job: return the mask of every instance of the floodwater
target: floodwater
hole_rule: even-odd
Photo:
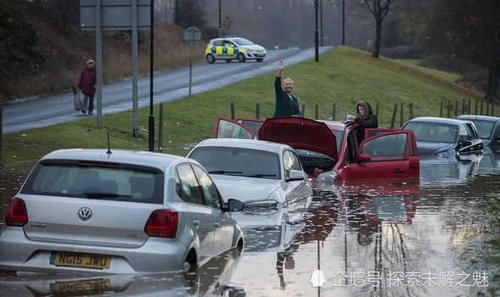
[[[0,296],[176,296],[388,296],[500,296],[499,252],[500,156],[486,154],[480,163],[435,162],[430,160],[421,162],[421,179],[419,185],[408,183],[374,185],[372,189],[349,188],[316,194],[308,210],[299,217],[284,210],[266,216],[266,224],[245,230],[246,246],[242,256],[232,253],[223,254],[202,267],[197,275],[186,278],[180,275],[140,276],[102,276],[88,277],[22,276],[0,277]],[[0,190],[3,205],[13,194],[22,179],[11,174],[9,179],[4,176]]]

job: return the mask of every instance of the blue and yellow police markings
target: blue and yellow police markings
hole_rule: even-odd
[[[219,55],[234,55],[239,53],[240,51],[238,48],[229,47],[219,46],[213,46],[215,47],[211,47],[210,51],[212,54]],[[244,52],[243,49],[241,52]],[[208,50],[207,48],[207,52],[208,54]]]

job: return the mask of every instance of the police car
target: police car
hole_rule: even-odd
[[[226,62],[230,62],[235,59],[242,63],[248,60],[255,60],[258,62],[262,62],[266,55],[266,49],[244,38],[238,37],[228,37],[226,38],[219,38],[210,40],[205,52],[206,61],[211,64],[218,60],[225,60]]]

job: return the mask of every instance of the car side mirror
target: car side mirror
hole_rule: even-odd
[[[363,154],[363,153],[358,156],[358,161],[361,162],[367,162],[371,161],[371,157],[369,155],[365,154]]]
[[[227,203],[224,203],[223,210],[229,212],[237,212],[241,211],[245,208],[245,204],[242,202],[238,200],[234,199],[228,199]]]
[[[286,182],[295,181],[304,180],[305,178],[303,171],[299,170],[291,170],[290,173],[289,177],[285,180]]]

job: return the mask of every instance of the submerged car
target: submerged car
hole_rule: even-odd
[[[5,222],[5,227],[0,234],[0,271],[22,271],[56,273],[92,273],[107,274],[154,273],[178,270],[192,271],[220,253],[234,248],[243,249],[243,233],[228,212],[243,209],[243,204],[235,200],[223,201],[214,183],[203,167],[194,160],[171,155],[147,152],[116,150],[112,152],[99,149],[71,149],[55,151],[43,157],[34,168],[20,190],[10,202]]]
[[[205,52],[205,58],[207,62],[211,64],[218,60],[224,60],[229,63],[235,60],[242,63],[246,62],[248,60],[255,60],[258,62],[262,62],[266,56],[266,52],[265,48],[252,42],[247,39],[240,37],[229,37],[225,38],[220,38],[212,39],[207,46]]]
[[[222,137],[256,139],[287,144],[295,149],[304,169],[313,180],[322,173],[322,180],[330,183],[355,179],[378,178],[390,178],[419,179],[419,159],[415,137],[412,131],[408,130],[379,128],[362,130],[357,124],[332,121],[319,121],[298,117],[284,117],[282,118],[271,118],[264,121],[256,119],[252,121],[262,123],[258,129],[253,129],[239,120],[234,120],[223,118],[217,118],[213,131],[213,137]],[[326,171],[328,175],[324,175]]]
[[[245,212],[251,212],[260,213],[277,209],[283,206],[293,208],[300,206],[306,208],[312,196],[312,188],[296,153],[290,146],[276,143],[254,140],[219,138],[221,139],[208,139],[201,142],[192,149],[187,156],[197,161],[204,166],[225,198],[234,198],[245,203]]]
[[[462,115],[457,118],[463,120],[465,120],[473,122],[482,141],[484,146],[490,146],[493,153],[500,153],[500,117],[487,116],[479,115]]]
[[[417,141],[417,145],[420,155],[431,156],[441,158],[447,158],[463,160],[468,160],[472,157],[481,155],[483,150],[483,144],[478,134],[476,127],[471,121],[434,117],[419,117],[406,122],[401,128],[411,130],[415,133]]]

